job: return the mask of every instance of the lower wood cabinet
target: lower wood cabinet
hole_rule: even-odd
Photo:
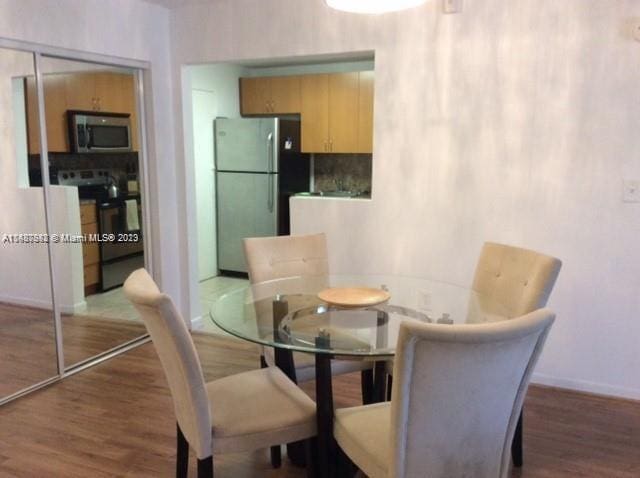
[[[82,244],[83,256],[84,282],[85,296],[96,292],[100,281],[100,255],[99,244],[95,242],[86,242]],[[80,214],[81,230],[82,234],[87,235],[97,234],[98,230],[96,204],[91,203],[80,205]]]

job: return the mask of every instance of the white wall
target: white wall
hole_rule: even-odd
[[[0,0],[0,38],[31,42],[85,52],[149,62],[150,70],[144,81],[149,100],[146,106],[149,114],[147,129],[149,140],[150,197],[153,206],[150,212],[152,224],[152,245],[154,253],[154,268],[164,290],[176,300],[178,307],[186,307],[182,299],[186,296],[185,284],[182,280],[178,254],[174,253],[178,245],[181,232],[178,227],[177,212],[181,206],[176,197],[176,167],[173,124],[172,77],[170,69],[169,14],[165,8],[141,2],[126,0],[66,0],[62,2],[54,0]],[[6,270],[4,262],[1,269]]]
[[[640,398],[639,349],[640,317],[640,204],[621,203],[621,178],[640,178],[640,108],[636,108],[640,78],[640,44],[631,38],[629,20],[640,17],[640,3],[633,0],[465,0],[463,14],[442,15],[440,1],[432,1],[414,10],[379,16],[360,16],[328,10],[323,0],[221,0],[209,5],[193,5],[173,11],[174,64],[305,55],[376,50],[375,135],[372,201],[293,200],[293,231],[325,230],[329,236],[333,270],[395,272],[436,277],[468,285],[479,251],[484,240],[497,240],[537,249],[562,258],[564,266],[549,305],[559,314],[537,372],[536,380],[569,387]],[[180,191],[192,203],[192,172],[186,163]],[[185,209],[183,228],[189,232],[195,223],[192,211]],[[192,266],[183,248],[186,267]]]
[[[191,92],[191,96],[183,94],[188,99],[183,106],[183,116],[185,120],[185,132],[192,131],[191,136],[193,143],[186,148],[192,152],[187,160],[195,162],[195,183],[198,239],[198,279],[203,280],[217,275],[217,254],[215,200],[214,151],[213,122],[216,117],[240,118],[239,104],[237,100],[239,96],[239,78],[246,75],[245,69],[239,65],[219,64],[217,65],[198,65],[186,67],[183,72],[183,89]]]
[[[44,213],[44,201],[42,188],[29,188],[25,102],[23,78],[33,74],[33,58],[31,54],[0,48],[0,115],[2,119],[0,130],[0,203],[3,211],[0,226],[0,234],[41,234],[46,232]],[[19,244],[1,243],[0,248],[0,301],[48,309],[52,307],[47,245],[43,244]],[[53,247],[58,281],[57,299],[63,312],[71,312],[84,304],[82,265],[82,252],[80,244],[58,245]],[[51,190],[51,215],[54,231],[80,234],[77,192],[75,188],[56,187]],[[69,211],[76,211],[75,215]]]

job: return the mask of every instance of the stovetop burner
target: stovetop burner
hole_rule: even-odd
[[[83,186],[104,185],[108,184],[112,174],[108,170],[100,169],[85,169],[83,170],[59,170],[57,174],[58,184],[68,186]]]

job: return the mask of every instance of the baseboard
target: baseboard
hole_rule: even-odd
[[[196,317],[191,319],[191,330],[203,330],[205,326],[204,324],[204,320],[202,316],[198,316]]]
[[[18,306],[22,306],[31,307],[39,309],[50,310],[52,309],[52,305],[51,301],[46,301],[37,299],[11,296],[8,296],[0,294],[0,302]]]
[[[586,381],[551,376],[543,374],[534,373],[532,379],[532,383],[566,389],[606,396],[636,400],[640,400],[640,390]]]
[[[38,299],[20,297],[1,295],[0,293],[0,302],[18,306],[22,306],[51,311],[52,309],[52,302]],[[60,305],[59,307],[61,314],[75,314],[77,310],[87,304],[84,300],[72,305]]]

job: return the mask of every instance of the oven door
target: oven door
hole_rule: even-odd
[[[103,203],[99,205],[99,226],[101,235],[109,234],[113,234],[116,240],[113,242],[101,242],[101,261],[105,262],[126,257],[135,254],[143,252],[143,239],[141,230],[131,230],[127,228],[126,213],[125,205],[123,201],[119,201],[111,203]],[[141,211],[140,202],[138,199],[138,208],[139,224],[141,224]],[[137,241],[128,240],[133,236],[137,236]],[[123,235],[127,240],[121,241]]]

